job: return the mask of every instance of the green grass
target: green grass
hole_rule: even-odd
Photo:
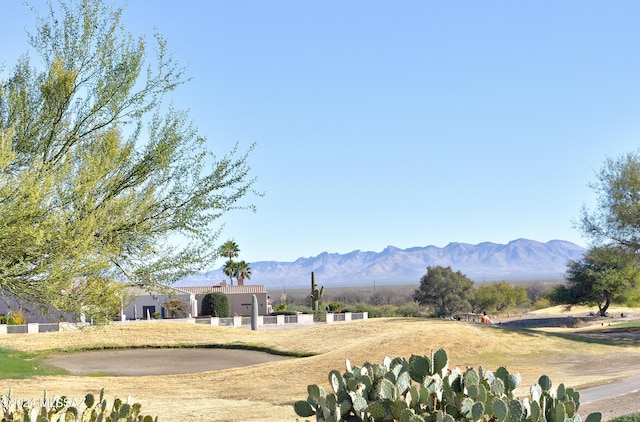
[[[640,422],[640,413],[634,413],[636,414],[631,414],[611,419],[610,422]]]
[[[613,327],[640,327],[640,321],[636,320],[634,321],[632,321],[617,323],[610,325]]]
[[[68,374],[68,372],[62,369],[42,364],[40,359],[36,355],[7,349],[0,349],[0,379],[15,379],[26,378],[38,375],[53,375]]]

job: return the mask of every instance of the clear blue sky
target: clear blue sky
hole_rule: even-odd
[[[131,32],[151,35],[154,27],[166,37],[177,60],[187,66],[192,80],[173,95],[175,106],[190,109],[192,119],[214,151],[223,154],[237,142],[243,150],[255,141],[258,145],[249,162],[264,197],[251,199],[258,211],[228,214],[220,221],[226,224],[220,241],[234,239],[241,249],[240,258],[250,262],[270,260],[289,261],[323,252],[380,251],[389,244],[401,248],[462,242],[475,244],[485,241],[504,243],[521,237],[542,241],[561,239],[587,246],[574,224],[583,205],[594,206],[594,193],[588,186],[605,159],[638,149],[640,137],[640,2],[634,1],[323,1],[130,1],[123,18]],[[27,47],[25,30],[33,27],[33,17],[20,0],[5,0],[0,18],[0,60],[9,68]]]

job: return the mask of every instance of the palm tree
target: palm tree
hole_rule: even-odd
[[[237,257],[240,251],[238,246],[236,242],[232,240],[229,240],[219,247],[219,254],[226,257],[228,260],[225,266],[224,271],[225,275],[229,276],[231,285],[233,285],[233,274],[234,276],[233,263],[234,265],[232,258]]]
[[[244,261],[237,262],[235,268],[235,276],[238,282],[237,285],[244,285],[244,279],[251,279],[251,269],[248,263]]]
[[[238,265],[238,263],[231,260],[228,260],[225,264],[223,268],[223,273],[230,278],[230,285],[233,285],[233,278],[236,277],[237,270],[236,269]]]
[[[223,244],[219,249],[219,254],[225,256],[228,260],[232,260],[232,258],[237,257],[240,251],[238,246],[236,242],[232,240],[229,240]]]

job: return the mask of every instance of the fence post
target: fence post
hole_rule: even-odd
[[[39,333],[39,324],[37,323],[28,323],[27,326],[27,333],[30,334],[35,334]]]

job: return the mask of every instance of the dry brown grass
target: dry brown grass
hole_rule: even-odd
[[[606,382],[620,377],[640,374],[640,349],[576,342],[543,332],[526,332],[508,331],[497,326],[417,319],[390,318],[366,320],[288,330],[257,331],[168,322],[150,322],[108,326],[78,331],[4,337],[2,346],[27,351],[68,350],[99,347],[190,346],[212,344],[236,346],[247,345],[267,348],[282,352],[309,353],[314,356],[219,371],[185,375],[130,377],[89,377],[67,376],[43,377],[21,380],[5,380],[0,383],[0,389],[13,388],[15,397],[39,397],[45,388],[51,393],[65,394],[69,397],[82,397],[88,392],[104,387],[109,398],[130,396],[142,404],[145,412],[161,416],[161,420],[224,421],[268,421],[297,420],[291,403],[306,398],[306,386],[316,382],[328,389],[327,374],[332,369],[343,371],[346,357],[357,366],[367,361],[380,363],[384,356],[408,358],[412,354],[427,354],[440,348],[447,350],[452,366],[480,366],[494,370],[501,366],[522,373],[524,385],[534,384],[542,373],[571,387]],[[635,365],[617,368],[609,362],[618,355]]]

